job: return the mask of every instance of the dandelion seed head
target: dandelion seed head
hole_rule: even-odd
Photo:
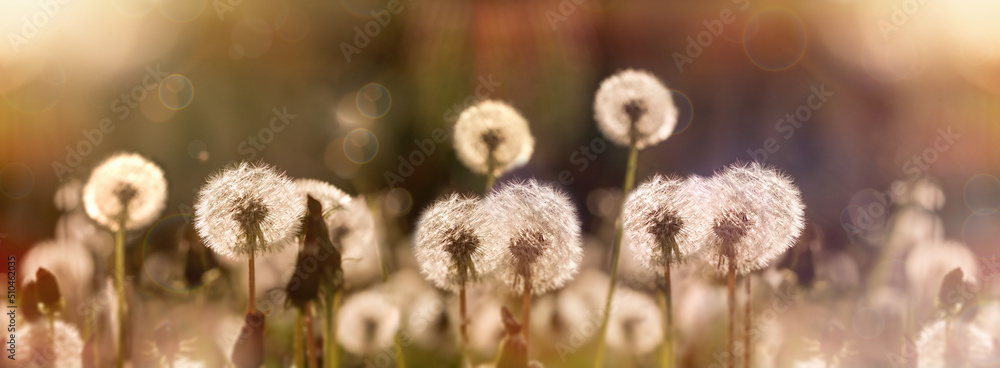
[[[453,194],[432,204],[421,216],[417,228],[414,252],[423,274],[440,288],[456,291],[465,284],[478,281],[479,277],[492,272],[492,261],[495,257],[491,253],[493,248],[484,247],[481,231],[484,227],[479,199]]]
[[[376,291],[362,291],[347,298],[338,313],[337,337],[344,349],[353,354],[364,356],[392,346],[395,335],[400,326],[400,313],[398,308],[387,301],[385,297]]]
[[[157,219],[165,206],[167,195],[167,184],[162,171],[157,165],[140,155],[132,153],[118,153],[106,159],[91,172],[90,177],[83,189],[82,196],[85,210],[90,217],[103,226],[113,231],[118,231],[124,212],[124,226],[126,230],[133,230],[145,227]]]
[[[799,190],[790,178],[772,168],[754,162],[746,165],[737,164],[730,166],[704,182],[707,195],[706,204],[700,210],[709,220],[710,230],[703,232],[704,260],[716,266],[718,271],[724,273],[728,271],[730,261],[734,261],[737,273],[744,274],[767,267],[772,261],[794,245],[805,226],[804,207]]]
[[[92,288],[94,271],[94,263],[86,247],[76,241],[62,240],[50,240],[36,244],[26,253],[18,271],[25,274],[24,283],[35,282],[38,269],[44,268],[51,272],[57,280],[64,298],[69,306],[74,306],[84,301]]]
[[[657,175],[633,190],[626,199],[623,211],[623,234],[635,259],[646,269],[659,271],[670,265],[684,260],[699,250],[705,226],[701,226],[700,204],[701,179],[685,180]]]
[[[82,367],[82,356],[84,344],[77,329],[71,325],[61,320],[55,320],[51,330],[47,322],[27,324],[26,326],[17,328],[17,354],[16,359],[20,362],[26,362],[21,367],[43,368],[48,367],[56,367],[77,368]]]
[[[507,184],[492,193],[485,199],[483,210],[490,222],[489,226],[482,226],[484,234],[482,238],[487,246],[495,249],[496,276],[515,293],[524,293],[526,282],[530,282],[532,293],[540,294],[562,286],[574,276],[582,259],[582,247],[580,235],[580,226],[575,209],[567,195],[551,186],[530,180],[525,182]]]
[[[297,234],[305,208],[305,203],[300,198],[292,181],[272,167],[264,164],[254,165],[244,162],[225,169],[211,177],[201,189],[195,204],[195,227],[207,246],[217,253],[233,259],[243,259],[251,254],[264,255],[276,253],[286,246]]]
[[[611,311],[608,322],[607,343],[610,348],[633,355],[641,355],[654,351],[663,339],[662,320],[659,308],[654,300],[645,294],[624,288],[620,288],[615,291],[613,303],[614,307]]]
[[[606,138],[619,145],[628,146],[634,142],[639,149],[654,145],[668,138],[672,133],[678,119],[678,112],[670,92],[655,76],[645,71],[629,69],[620,72],[604,80],[596,93],[594,105],[595,117],[599,128]]]
[[[302,198],[302,202],[306,203],[306,196],[311,196],[319,202],[325,215],[328,215],[340,210],[346,208],[351,200],[350,196],[338,188],[324,181],[312,179],[295,179],[294,182],[297,191]]]
[[[920,243],[913,247],[906,259],[904,268],[911,294],[919,298],[929,298],[938,294],[941,288],[942,281],[946,274],[957,268],[961,269],[963,273],[962,281],[976,285],[980,262],[977,257],[968,247],[961,243],[950,241],[937,241],[933,240]]]
[[[534,139],[530,131],[528,123],[519,112],[506,103],[490,100],[486,100],[463,111],[455,125],[454,145],[459,160],[472,171],[482,174],[488,174],[491,166],[497,176],[527,162],[534,150]]]
[[[958,366],[964,366],[963,363],[985,363],[989,362],[997,343],[990,334],[973,324],[967,324],[955,319],[949,323],[944,320],[938,320],[927,325],[922,329],[916,342],[917,362],[917,368],[948,368]],[[982,366],[979,364],[974,364],[969,366]]]

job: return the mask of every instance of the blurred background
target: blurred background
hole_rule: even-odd
[[[421,210],[437,197],[452,192],[480,193],[485,181],[456,162],[449,130],[462,109],[484,98],[506,100],[526,116],[537,143],[530,162],[499,180],[532,177],[561,184],[578,205],[585,232],[600,235],[614,219],[627,151],[606,141],[594,126],[592,99],[601,80],[623,68],[642,68],[654,73],[670,88],[682,116],[673,137],[640,153],[638,181],[654,173],[709,175],[732,162],[762,160],[790,174],[803,191],[812,242],[851,255],[862,272],[876,268],[875,250],[889,237],[890,209],[905,201],[898,189],[925,177],[941,192],[930,233],[965,243],[978,256],[995,257],[1000,230],[1000,27],[995,26],[1000,2],[987,0],[641,1],[564,0],[560,1],[339,0],[335,1],[225,0],[13,0],[0,3],[0,222],[0,244],[4,253],[21,254],[35,243],[54,237],[61,212],[54,204],[56,189],[73,180],[85,181],[90,169],[111,153],[124,150],[142,153],[162,166],[170,183],[166,219],[190,214],[195,193],[207,176],[235,160],[266,161],[294,176],[324,179],[352,194],[366,196],[386,225],[386,246],[403,247]]]

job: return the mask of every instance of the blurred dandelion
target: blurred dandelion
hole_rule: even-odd
[[[164,208],[167,195],[167,184],[162,170],[156,165],[140,155],[132,153],[118,153],[105,160],[94,169],[83,189],[83,202],[88,215],[97,222],[112,231],[117,231],[122,228],[129,230],[135,230],[146,226],[156,220]]]
[[[915,318],[926,318],[931,316],[931,308],[942,287],[942,281],[948,273],[956,268],[960,268],[963,274],[962,281],[976,285],[978,281],[975,276],[979,274],[979,264],[978,259],[972,251],[962,243],[950,241],[938,241],[930,240],[914,246],[907,257],[904,267],[910,297],[914,304]]]
[[[22,367],[41,368],[53,367],[68,368],[77,368],[82,367],[83,342],[77,329],[71,325],[60,320],[56,320],[49,326],[38,324],[29,324],[23,327],[18,327],[16,336],[17,340],[17,360],[23,362]]]
[[[607,345],[616,350],[632,356],[637,356],[649,353],[662,343],[664,336],[664,331],[661,327],[663,318],[655,301],[647,295],[625,288],[617,288],[615,298],[615,307],[611,312],[607,340]]]
[[[25,254],[23,263],[19,266],[19,271],[25,274],[24,283],[31,283],[36,281],[36,273],[40,268],[44,268],[51,272],[61,285],[61,292],[66,301],[67,305],[74,306],[81,305],[89,295],[93,285],[94,265],[92,258],[85,248],[76,242],[68,241],[51,240],[36,244]]]
[[[604,80],[596,93],[594,104],[594,116],[599,128],[605,137],[615,143],[629,148],[629,152],[623,186],[623,199],[627,197],[633,187],[638,158],[638,151],[661,142],[670,136],[677,122],[678,112],[670,93],[656,77],[645,71],[626,69]],[[602,367],[606,335],[617,277],[623,232],[622,219],[618,218],[615,239],[612,249],[610,282],[606,296],[594,367]]]
[[[522,324],[530,327],[530,302],[532,294],[540,294],[562,286],[574,276],[582,259],[582,249],[579,221],[573,205],[565,194],[551,186],[530,180],[522,183],[509,183],[488,195],[483,207],[484,215],[490,219],[491,226],[483,226],[485,246],[494,249],[497,279],[523,298]],[[524,328],[526,336],[529,328]]]
[[[467,167],[474,172],[487,175],[487,191],[491,188],[495,178],[510,170],[527,162],[532,154],[534,147],[534,140],[526,120],[510,105],[498,101],[486,100],[464,110],[455,125],[454,144],[458,158]]]
[[[387,301],[383,295],[375,291],[363,291],[347,297],[338,313],[337,339],[347,352],[361,356],[367,356],[393,346],[395,336],[400,326],[400,313],[398,308]]]
[[[458,293],[459,298],[461,334],[463,342],[468,342],[467,323],[466,285],[477,282],[481,275],[490,273],[495,264],[495,251],[499,248],[483,246],[483,214],[480,209],[480,201],[475,198],[453,195],[436,202],[421,215],[417,229],[414,252],[423,274],[437,286]]]
[[[967,366],[982,366],[981,363],[988,362],[993,354],[996,347],[996,340],[988,333],[975,325],[946,320],[938,320],[927,325],[921,330],[920,335],[916,342],[917,368],[947,368]]]

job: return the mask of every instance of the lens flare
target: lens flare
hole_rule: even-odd
[[[378,154],[378,140],[374,133],[366,129],[358,128],[353,130],[344,138],[343,143],[344,153],[350,161],[360,164],[364,164],[370,162]]]
[[[171,74],[162,80],[159,86],[158,91],[159,99],[164,106],[172,110],[178,110],[183,109],[189,105],[192,101],[194,96],[194,91],[193,86],[189,79],[185,76],[180,74]]]
[[[972,213],[964,222],[962,231],[963,241],[976,253],[982,255],[989,255],[995,251],[996,239],[1000,239],[1000,212],[993,212],[988,214],[980,214]]]
[[[1000,211],[1000,180],[993,176],[986,174],[982,174],[972,177],[966,184],[963,193],[965,204],[969,210],[976,214],[983,215],[991,214]]]
[[[412,197],[409,191],[403,188],[394,188],[387,193],[385,200],[387,209],[392,213],[398,215],[403,215],[409,212],[412,207]]]
[[[693,120],[694,114],[693,105],[689,97],[684,93],[678,90],[670,90],[674,102],[677,108],[678,112],[677,124],[674,129],[675,129],[672,135],[677,135],[683,132],[689,128]]]
[[[356,99],[356,104],[359,112],[368,118],[375,119],[382,117],[389,111],[392,102],[390,93],[385,87],[377,83],[369,83],[364,86],[358,91]]]
[[[800,61],[804,54],[807,46],[808,38],[805,26],[800,17],[789,10],[778,8],[769,8],[756,13],[748,22],[745,29],[743,46],[744,50],[750,61],[762,69],[770,71],[781,71],[791,67]]]

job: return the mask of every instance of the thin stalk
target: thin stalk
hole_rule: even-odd
[[[490,193],[495,183],[496,176],[494,172],[494,170],[489,170],[489,172],[487,175],[485,187],[485,192],[483,193]]]
[[[295,367],[305,367],[305,360],[303,352],[303,340],[302,336],[303,324],[303,311],[299,310],[297,314],[296,319],[294,333],[294,351]]]
[[[524,292],[522,296],[522,329],[526,348],[530,346],[529,342],[530,330],[530,312],[532,292],[531,283],[526,280],[525,284],[525,288]]]
[[[118,329],[117,334],[118,340],[117,363],[117,368],[123,368],[125,360],[125,325],[126,307],[124,281],[125,247],[125,218],[124,213],[119,223],[118,230],[116,231],[115,254],[115,279],[117,302],[117,307]]]
[[[464,282],[459,286],[459,296],[460,318],[460,332],[463,346],[468,343],[468,335],[467,328],[468,322],[467,309],[466,288]]]
[[[665,368],[673,366],[673,349],[672,320],[672,303],[671,274],[670,267],[666,266],[664,271],[665,285],[664,290],[660,293],[661,305],[665,313],[664,324],[664,341],[661,350],[661,367]]]
[[[594,367],[599,368],[603,366],[603,362],[606,340],[606,336],[612,304],[612,298],[617,280],[618,262],[619,258],[623,232],[622,223],[622,217],[620,214],[616,222],[616,233],[612,251],[611,270],[609,286],[605,306],[603,313],[602,320],[594,363]],[[634,143],[630,147],[625,177],[623,185],[623,197],[619,209],[621,208],[627,195],[633,187],[637,164],[638,149]]]
[[[397,333],[394,339],[394,343],[397,356],[397,368],[406,368],[407,366],[405,358],[403,353],[403,349],[400,337],[398,333]]]
[[[745,318],[744,341],[744,368],[751,368],[751,362],[752,348],[751,341],[752,315],[752,304],[751,281],[749,273],[745,278],[746,284],[746,290],[747,298],[745,306]]]
[[[248,282],[248,311],[252,312],[256,311],[255,306],[255,252],[251,251],[249,256],[248,267],[249,265]]]
[[[305,326],[306,334],[304,340],[307,346],[309,368],[318,368],[318,360],[315,341],[315,337],[313,329],[312,303],[307,303],[305,307]]]
[[[729,323],[728,334],[729,340],[728,355],[727,359],[728,363],[727,367],[735,367],[735,318],[736,314],[735,299],[735,278],[736,272],[735,263],[731,257],[728,262],[729,266],[728,273],[728,293]]]
[[[341,295],[339,291],[334,293],[324,293],[324,319],[323,330],[324,339],[323,354],[324,366],[328,368],[337,368],[339,365],[339,349],[336,332],[336,309]]]

